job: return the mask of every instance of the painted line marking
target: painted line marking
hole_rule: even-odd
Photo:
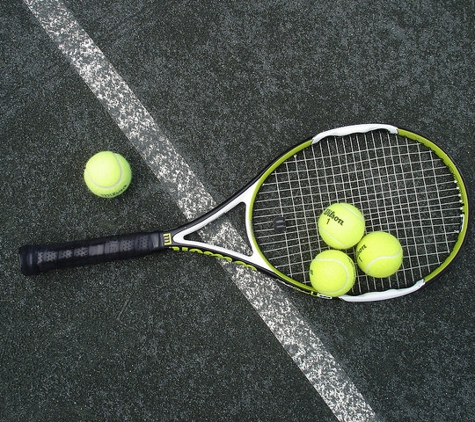
[[[60,0],[23,0],[29,9],[109,113],[155,174],[167,187],[187,219],[195,218],[216,205],[214,200],[154,121],[152,117],[71,13]],[[322,342],[304,321],[298,311],[275,283],[265,276],[240,267],[223,263],[233,280],[293,360],[339,420],[356,422],[376,420],[376,415],[358,391],[345,372],[326,349]],[[236,239],[236,243],[244,241],[232,225],[225,221],[223,229]]]

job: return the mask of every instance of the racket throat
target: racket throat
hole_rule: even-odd
[[[216,258],[221,259],[228,262],[243,266],[252,270],[257,271],[256,267],[242,260],[231,257],[224,254],[208,250],[201,249],[197,247],[179,246],[171,246],[171,249],[175,251],[196,253],[199,254]]]

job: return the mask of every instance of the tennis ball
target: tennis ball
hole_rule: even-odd
[[[348,292],[354,285],[356,277],[356,271],[355,266],[351,258],[343,252],[338,250],[327,250],[318,254],[312,261],[310,265],[310,280],[312,285],[316,291],[324,295],[332,297],[340,296]]]
[[[380,278],[388,277],[394,274],[399,269],[402,264],[403,256],[403,250],[400,243],[397,238],[387,232],[377,231],[369,234],[362,238],[356,248],[356,260],[360,269],[367,274],[373,277]]]
[[[335,249],[347,249],[357,244],[363,236],[365,229],[365,221],[363,215],[357,208],[350,204],[341,202],[333,204],[326,208],[320,216],[318,220],[318,228],[320,235],[326,244]]]
[[[109,151],[102,151],[91,157],[86,164],[84,172],[84,178],[87,186],[95,195],[106,198],[113,198],[123,193],[128,187],[131,181],[132,175],[130,165],[122,155]]]

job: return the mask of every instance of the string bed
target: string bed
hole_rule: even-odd
[[[309,284],[308,273],[311,261],[317,253],[328,248],[318,235],[317,224],[318,217],[325,208],[335,202],[347,202],[359,208],[365,217],[367,233],[380,230],[390,232],[398,238],[404,250],[404,260],[401,269],[390,278],[378,279],[367,276],[359,270],[354,289],[348,294],[359,295],[367,292],[408,287],[432,272],[448,257],[458,237],[461,225],[461,200],[458,185],[450,170],[436,153],[422,143],[381,130],[360,134],[354,134],[342,137],[328,137],[298,152],[278,166],[263,183],[255,199],[253,211],[253,230],[256,241],[264,255],[273,266],[284,274],[302,283]],[[345,252],[354,258],[354,248]]]

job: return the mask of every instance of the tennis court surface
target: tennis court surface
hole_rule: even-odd
[[[17,251],[24,244],[54,242],[175,227],[221,203],[254,178],[259,170],[298,142],[334,127],[373,122],[392,124],[421,133],[441,146],[458,165],[474,198],[475,10],[474,2],[353,2],[346,0],[324,4],[312,2],[230,1],[199,3],[176,1],[11,0],[0,5],[1,82],[0,145],[1,168],[0,257],[0,420],[140,421],[468,421],[475,420],[474,305],[472,298],[474,232],[471,224],[465,248],[449,270],[419,293],[383,302],[355,304],[313,298],[278,285],[270,278],[200,254],[172,253],[24,277],[19,270]],[[88,158],[100,150],[113,150],[125,156],[132,166],[133,182],[124,194],[108,201],[89,193],[81,175]],[[233,229],[242,230],[238,214],[229,216]]]

